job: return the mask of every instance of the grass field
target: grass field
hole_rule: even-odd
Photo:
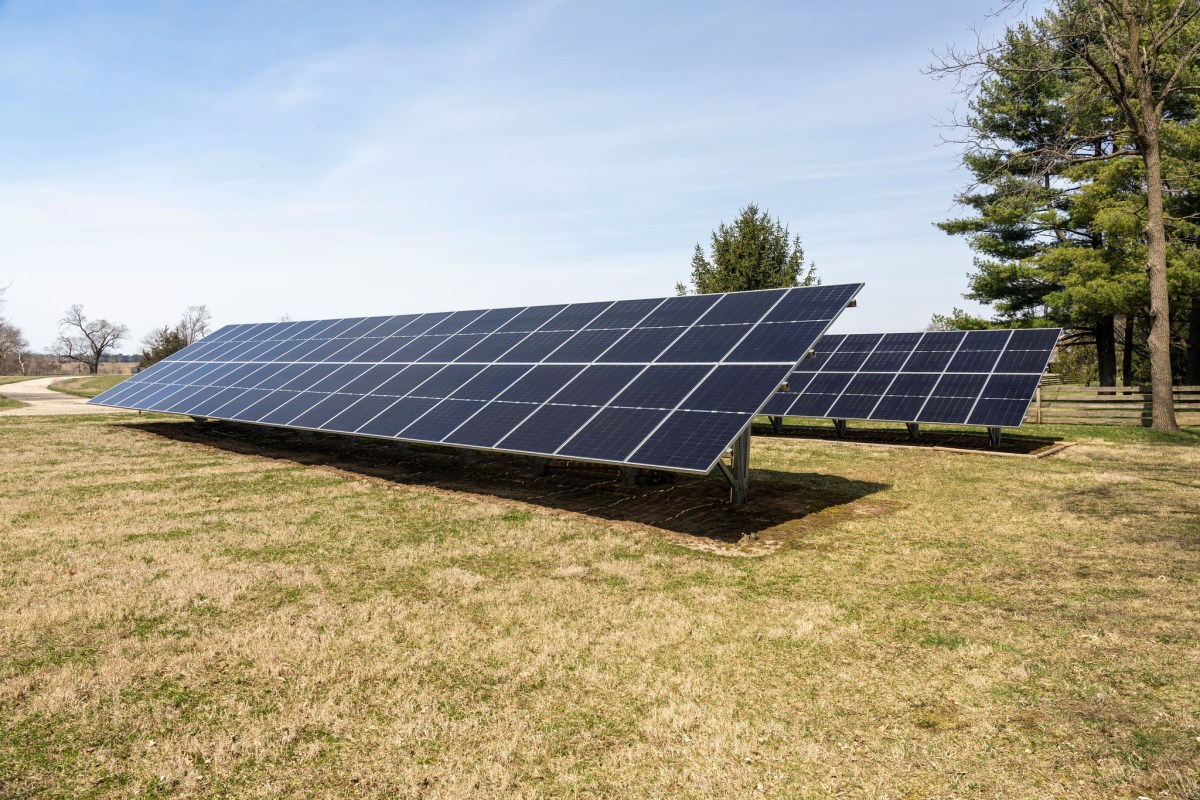
[[[150,416],[0,419],[0,796],[455,797],[1105,798],[1200,796],[1200,434],[1061,427],[1053,433],[1080,444],[1042,460],[755,437],[750,506],[722,509],[718,481],[626,489],[597,473],[556,471],[532,480],[517,461],[486,457],[464,472],[450,455],[259,434]]]
[[[130,377],[129,375],[91,375],[82,377],[65,379],[51,383],[49,388],[63,393],[86,398],[92,398]]]

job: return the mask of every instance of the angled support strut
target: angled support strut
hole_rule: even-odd
[[[730,504],[737,506],[744,504],[747,498],[749,474],[750,429],[748,425],[734,442],[731,451],[731,459],[728,465],[722,460],[718,462],[718,466],[731,488],[730,493]]]

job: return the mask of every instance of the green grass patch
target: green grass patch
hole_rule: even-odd
[[[130,375],[94,375],[83,377],[66,379],[54,382],[49,385],[50,389],[66,394],[90,399],[128,379]]]

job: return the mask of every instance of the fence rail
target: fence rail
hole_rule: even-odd
[[[1058,385],[1042,385],[1029,409],[1026,419],[1029,423],[1117,424],[1150,426],[1152,405],[1150,388],[1145,386],[1089,387]],[[1200,386],[1178,386],[1173,388],[1176,414],[1179,424],[1190,425],[1200,424]]]

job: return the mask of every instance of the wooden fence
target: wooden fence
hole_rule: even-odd
[[[1149,387],[1090,387],[1044,384],[1029,409],[1026,419],[1026,423],[1068,423],[1132,425],[1149,426],[1151,421],[1151,396]],[[1200,386],[1176,386],[1174,390],[1175,410],[1180,425],[1200,425]]]

